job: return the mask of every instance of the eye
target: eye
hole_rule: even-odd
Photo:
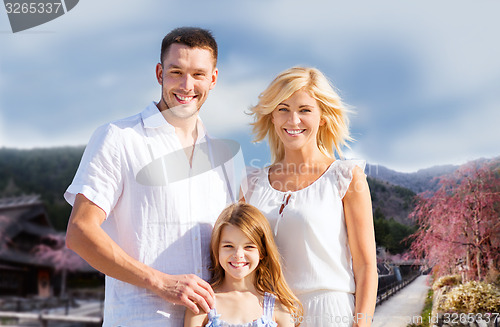
[[[282,108],[277,108],[278,111],[283,112],[288,112],[289,111],[288,108],[284,107],[280,107]]]
[[[181,72],[179,71],[170,71],[169,73],[172,75],[181,75]]]
[[[248,245],[244,248],[251,250],[258,248],[254,245]]]
[[[301,112],[307,113],[311,112],[311,109],[302,109]]]
[[[225,244],[227,245],[224,245],[221,247],[226,248],[233,248],[233,246],[229,244]]]

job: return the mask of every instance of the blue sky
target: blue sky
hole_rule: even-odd
[[[294,65],[315,66],[324,72],[338,89],[343,98],[357,113],[351,117],[351,130],[356,140],[346,155],[401,171],[412,171],[438,164],[460,164],[475,158],[500,156],[500,45],[498,41],[500,2],[495,0],[467,1],[325,1],[265,0],[243,1],[142,1],[82,0],[73,10],[55,20],[29,30],[12,34],[5,9],[0,7],[0,147],[16,147],[27,148],[86,144],[93,130],[103,123],[137,113],[153,100],[159,100],[160,88],[154,76],[161,40],[168,31],[177,26],[200,26],[212,30],[219,44],[219,82],[202,109],[201,115],[211,134],[238,140],[242,145],[248,160],[253,158],[256,165],[265,165],[269,159],[265,145],[250,145],[250,118],[245,113],[276,74]]]

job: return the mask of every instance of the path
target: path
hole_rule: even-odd
[[[428,275],[421,275],[411,283],[383,303],[376,307],[372,327],[406,327],[409,323],[414,322],[421,318],[420,316],[422,311],[429,287],[426,282]]]

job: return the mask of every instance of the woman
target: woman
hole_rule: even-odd
[[[249,193],[244,195],[244,200],[260,209],[267,217],[274,231],[276,243],[284,260],[285,278],[304,306],[304,317],[298,317],[304,326],[370,326],[376,301],[377,281],[376,255],[370,194],[364,171],[365,161],[335,160],[334,149],[342,156],[341,148],[349,139],[347,110],[323,74],[315,68],[294,67],[281,73],[259,97],[259,103],[251,109],[255,119],[253,126],[257,142],[268,136],[273,165],[250,174]]]

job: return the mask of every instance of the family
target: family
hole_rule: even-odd
[[[230,158],[222,164],[214,164],[221,155],[197,114],[218,80],[217,43],[209,30],[193,27],[181,27],[173,30],[163,38],[159,62],[156,66],[156,77],[161,87],[161,100],[151,103],[140,113],[99,127],[89,141],[74,179],[64,195],[73,208],[68,225],[66,243],[93,267],[106,275],[104,320],[103,326],[327,326],[370,326],[375,306],[377,286],[376,254],[370,194],[364,170],[364,161],[335,159],[335,151],[342,158],[341,148],[349,140],[347,109],[325,76],[316,68],[294,67],[280,73],[260,95],[252,110],[255,141],[267,139],[272,157],[271,166],[249,171],[235,199],[231,173],[235,172],[236,158]],[[186,177],[152,185],[137,182],[138,171],[173,152],[180,153],[175,164],[186,170]],[[191,173],[195,163],[201,161],[213,164],[204,172]]]

